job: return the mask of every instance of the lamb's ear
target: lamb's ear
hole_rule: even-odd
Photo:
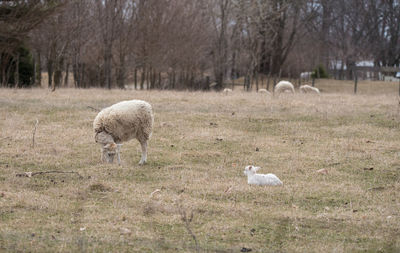
[[[115,150],[116,150],[118,146],[117,145],[116,143],[112,142],[113,143],[108,143],[103,146],[103,149],[110,150],[108,151]]]
[[[257,167],[253,166],[252,170],[255,172],[259,170],[260,168],[261,167]]]

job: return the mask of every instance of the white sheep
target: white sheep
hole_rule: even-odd
[[[233,92],[233,90],[229,88],[225,88],[223,91],[224,94],[227,94]]]
[[[275,86],[274,90],[274,94],[275,93],[279,94],[285,92],[295,93],[293,84],[287,81],[281,81]]]
[[[248,179],[248,184],[253,185],[271,185],[269,186],[283,185],[282,181],[275,175],[273,174],[259,174],[255,173],[260,169],[260,167],[256,167],[252,165],[249,165],[245,167],[244,174],[247,175]]]
[[[141,158],[139,164],[141,165],[147,162],[147,146],[149,138],[151,137],[154,118],[151,105],[145,101],[137,100],[132,100],[128,101],[123,101],[106,108],[99,112],[93,123],[93,127],[95,134],[95,141],[102,145],[102,161],[112,163],[116,153],[120,164],[120,152],[121,142],[125,142],[135,138],[140,142],[142,151]]]
[[[300,75],[300,79],[307,80],[309,80],[312,76],[312,72],[302,72]]]
[[[271,94],[268,90],[264,89],[260,89],[259,88],[258,93],[263,93],[264,95],[264,93],[268,95],[272,95]]]
[[[313,93],[320,94],[320,92],[318,88],[307,85],[303,85],[301,86],[300,86],[299,90],[301,91],[299,92],[306,93]]]

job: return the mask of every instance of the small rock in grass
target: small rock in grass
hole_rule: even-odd
[[[120,234],[123,235],[130,235],[132,233],[130,229],[125,228],[121,228],[120,230]]]

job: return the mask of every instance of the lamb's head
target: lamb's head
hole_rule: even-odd
[[[102,160],[102,161],[110,163],[113,163],[116,154],[119,158],[120,151],[122,144],[116,144],[114,141],[113,137],[109,134],[103,131],[102,132],[96,133],[95,136],[95,141],[100,144],[101,144]]]
[[[117,144],[113,142],[114,143],[109,143],[102,146],[102,157],[103,161],[110,163],[113,163],[115,155],[119,156],[122,144]]]
[[[249,165],[245,167],[244,174],[247,176],[253,175],[257,172],[255,171],[258,171],[260,167],[256,167],[252,165]]]

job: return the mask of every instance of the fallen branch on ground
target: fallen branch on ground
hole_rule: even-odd
[[[199,252],[199,247],[197,239],[191,228],[190,223],[192,222],[193,218],[193,211],[191,211],[189,216],[189,218],[185,209],[182,205],[179,205],[178,208],[180,216],[181,214],[181,219],[184,223],[186,229],[189,234],[190,234],[194,241],[195,242],[196,252]]]
[[[87,108],[94,110],[92,111],[100,112],[101,110],[93,107],[91,106],[87,106]]]
[[[17,177],[31,177],[37,175],[48,174],[52,173],[65,174],[75,174],[79,176],[79,178],[84,178],[79,173],[71,171],[72,172],[58,171],[40,171],[38,172],[27,172],[16,174]]]
[[[35,148],[35,136],[37,128],[38,123],[39,123],[38,119],[36,119],[34,129],[32,135],[32,148]]]

